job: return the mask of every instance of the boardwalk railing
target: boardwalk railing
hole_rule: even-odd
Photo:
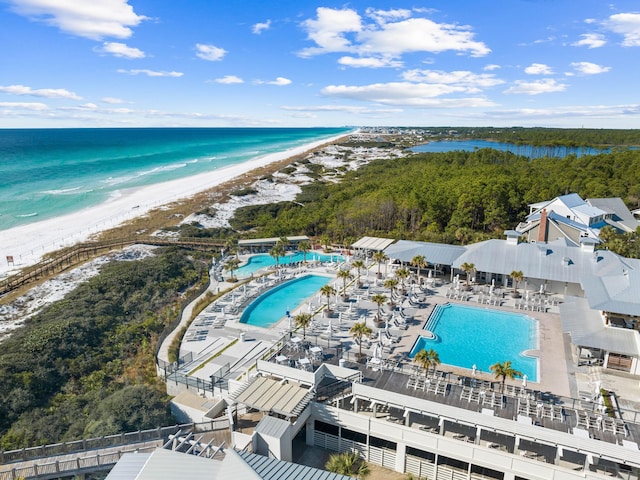
[[[23,270],[17,274],[0,281],[0,296],[28,284],[53,274],[58,273],[87,259],[101,251],[105,251],[122,248],[129,245],[138,244],[145,244],[159,246],[180,246],[188,248],[220,248],[225,245],[218,240],[203,238],[183,238],[177,239],[149,237],[134,237],[102,242],[91,242],[81,243]]]
[[[97,450],[107,448],[120,447],[155,440],[166,440],[170,435],[174,435],[178,432],[194,431],[203,432],[227,429],[229,425],[227,419],[207,422],[186,424],[162,427],[155,429],[126,433],[121,434],[61,443],[9,451],[0,452],[0,464],[7,464],[37,459]]]

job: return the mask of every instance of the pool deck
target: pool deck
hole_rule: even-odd
[[[301,312],[313,313],[313,322],[306,332],[306,340],[312,345],[337,348],[336,355],[348,361],[354,360],[359,349],[348,330],[356,322],[366,321],[375,334],[362,345],[362,353],[372,358],[378,338],[382,336],[382,361],[391,363],[406,371],[414,367],[414,362],[408,356],[417,336],[424,333],[423,328],[435,305],[452,303],[524,314],[538,321],[539,349],[538,382],[528,381],[527,388],[542,392],[553,392],[556,396],[578,398],[581,392],[593,392],[598,381],[601,386],[615,391],[622,407],[640,410],[637,400],[637,381],[606,373],[596,367],[577,366],[568,336],[562,332],[558,304],[563,297],[557,296],[558,302],[550,302],[543,312],[515,308],[520,301],[512,298],[509,291],[495,290],[499,305],[479,304],[479,299],[486,298],[487,285],[477,286],[464,295],[465,300],[450,298],[452,284],[442,279],[429,280],[428,288],[398,298],[408,319],[401,326],[391,325],[388,338],[372,323],[378,308],[370,299],[379,292],[389,298],[389,290],[382,286],[384,279],[378,279],[373,265],[369,270],[362,272],[360,289],[353,280],[347,290],[348,300],[339,295],[331,299],[333,318],[327,318],[322,310],[326,304],[326,298],[316,294],[291,313],[292,317]],[[181,356],[192,355],[192,360],[181,367],[181,371],[207,380],[214,371],[229,365],[230,378],[246,372],[259,358],[274,357],[292,336],[303,336],[301,331],[289,332],[289,322],[285,319],[268,329],[238,323],[243,308],[263,291],[282,281],[303,273],[309,273],[335,276],[337,264],[296,267],[283,267],[278,274],[272,270],[258,272],[247,285],[221,283],[214,288],[221,290],[234,289],[206,308],[192,323],[181,346]],[[438,368],[452,376],[471,377],[474,373],[469,369],[442,364]],[[479,380],[497,381],[492,373],[477,370],[474,377]],[[522,379],[507,379],[507,384],[514,388],[522,388]],[[338,292],[342,292],[343,282],[337,279],[332,282]],[[391,307],[385,304],[381,310],[389,316]]]

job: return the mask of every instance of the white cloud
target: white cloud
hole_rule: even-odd
[[[42,111],[50,109],[46,104],[37,102],[0,102],[0,108],[19,109],[37,111]]]
[[[361,18],[354,10],[348,9],[339,10],[322,7],[316,9],[317,19],[309,19],[303,22],[302,26],[307,32],[308,38],[316,43],[319,47],[306,49],[301,52],[302,56],[308,56],[330,52],[347,52],[352,50],[350,42],[344,35],[348,33],[358,32],[362,30]]]
[[[338,61],[339,64],[356,68],[383,68],[390,67],[397,68],[402,66],[402,62],[393,59],[389,57],[361,57],[343,56]]]
[[[606,40],[603,34],[587,33],[589,34],[580,34],[581,39],[578,41],[571,44],[573,46],[585,46],[589,48],[589,49],[602,47],[606,44]]]
[[[117,72],[120,73],[132,75],[141,75],[139,74],[146,75],[152,77],[181,77],[184,75],[182,72],[170,71],[157,71],[146,69],[134,69],[128,70],[122,69],[118,69]]]
[[[104,97],[100,100],[103,102],[109,104],[121,104],[125,103],[124,100],[118,98],[112,97]]]
[[[39,21],[58,28],[66,33],[96,40],[100,40],[106,37],[127,38],[133,34],[131,27],[135,27],[147,18],[134,12],[133,7],[125,0],[9,0],[13,11],[32,20]]]
[[[366,11],[367,15],[375,20],[379,24],[383,24],[394,20],[410,18],[411,16],[411,11],[407,9],[378,10],[369,7]]]
[[[496,64],[487,64],[483,69],[483,70],[488,71],[493,71],[501,68],[501,66]]]
[[[390,83],[380,83],[361,86],[331,85],[322,89],[321,93],[326,96],[344,98],[362,101],[369,101],[387,105],[438,108],[473,107],[481,107],[494,106],[494,103],[484,98],[434,98],[446,94],[464,92],[466,88],[454,85],[400,82],[392,82]]]
[[[145,58],[145,53],[141,50],[137,48],[127,46],[126,44],[119,42],[105,42],[102,47],[96,48],[96,51],[113,55],[117,57],[133,59]]]
[[[306,57],[320,54],[344,52],[358,55],[363,58],[383,58],[388,57],[397,58],[406,53],[417,52],[439,53],[446,51],[466,52],[473,56],[484,56],[491,51],[483,42],[476,42],[469,26],[462,26],[454,24],[438,23],[426,18],[409,18],[412,12],[405,10],[392,10],[388,11],[370,10],[366,11],[374,22],[365,23],[360,15],[353,9],[337,10],[320,6],[317,10],[317,19],[307,19],[302,25],[309,37],[317,46],[303,49],[299,54]]]
[[[288,111],[311,112],[341,112],[355,114],[359,114],[398,113],[403,111],[402,109],[392,108],[372,108],[359,106],[343,105],[317,105],[315,106],[282,106],[281,108]]]
[[[623,35],[624,38],[622,44],[624,46],[640,46],[640,13],[621,13],[617,14],[611,15],[608,20],[604,22],[604,25],[612,31],[619,34]]]
[[[233,75],[226,75],[226,76],[215,79],[214,82],[222,84],[240,84],[245,83],[243,79],[237,76]]]
[[[552,68],[545,64],[534,63],[524,69],[524,73],[531,75],[549,75],[553,74]]]
[[[25,95],[50,98],[63,98],[75,100],[81,100],[82,98],[73,92],[63,89],[33,89],[30,87],[22,85],[12,85],[8,86],[0,86],[0,92],[3,92],[14,95]]]
[[[275,80],[266,82],[266,83],[270,85],[281,86],[285,86],[291,84],[292,82],[291,80],[284,77],[277,77]]]
[[[596,105],[568,106],[548,108],[530,108],[516,109],[494,110],[485,112],[485,117],[502,118],[506,117],[527,119],[534,118],[567,118],[574,117],[583,118],[587,117],[594,118],[603,118],[607,119],[616,118],[621,118],[627,116],[635,116],[640,114],[640,104],[629,104],[625,105]]]
[[[252,31],[255,34],[261,34],[263,30],[267,30],[270,28],[271,24],[271,20],[267,20],[266,22],[253,24]]]
[[[449,72],[434,70],[422,70],[416,69],[414,70],[409,70],[403,73],[403,78],[412,82],[447,85],[454,85],[467,93],[478,93],[482,88],[486,88],[506,83],[502,79],[496,78],[494,74],[478,74],[468,71],[455,71]]]
[[[568,85],[559,83],[554,79],[541,79],[543,80],[530,81],[517,80],[514,85],[507,89],[502,93],[509,94],[518,94],[535,95],[545,93],[557,92],[564,91]]]
[[[610,71],[611,67],[605,67],[594,63],[588,62],[573,62],[570,64],[579,74],[590,75],[604,73]]]
[[[196,44],[196,49],[197,51],[196,56],[202,59],[210,61],[220,61],[228,52],[222,48],[213,45],[203,44]]]

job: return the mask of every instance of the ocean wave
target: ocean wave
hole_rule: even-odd
[[[16,218],[22,218],[33,217],[38,215],[38,212],[32,212],[34,213],[25,214],[15,215]]]
[[[191,164],[198,163],[199,160],[198,159],[194,159],[186,162],[187,164]]]
[[[167,172],[187,167],[188,163],[175,163],[177,164],[172,164],[155,168],[137,173],[132,175],[128,175],[119,177],[109,177],[101,182],[112,186],[128,182],[145,176],[163,172]]]
[[[53,195],[63,195],[72,194],[78,191],[82,187],[75,187],[73,188],[61,189],[57,189],[41,191],[40,193],[44,194]]]

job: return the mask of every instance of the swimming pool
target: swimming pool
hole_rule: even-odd
[[[245,265],[242,266],[234,272],[237,277],[248,277],[258,270],[275,265],[275,259],[267,254],[258,254],[250,257]],[[340,255],[334,255],[307,253],[306,256],[306,260],[309,261],[316,260],[322,262],[343,261],[343,257]],[[297,252],[290,255],[286,255],[278,259],[280,265],[299,262],[303,261],[304,257],[302,252]]]
[[[262,294],[245,309],[240,319],[240,323],[244,323],[255,326],[266,328],[270,327],[286,316],[286,311],[291,311],[300,306],[305,299],[310,297],[316,293],[320,288],[329,282],[332,278],[318,275],[307,275],[284,283]]]
[[[471,369],[474,363],[479,371],[490,372],[490,365],[511,360],[513,368],[522,372],[531,381],[537,381],[538,359],[524,354],[526,350],[538,349],[538,322],[525,315],[453,304],[437,306],[424,329],[433,333],[434,338],[419,336],[410,353],[412,359],[419,350],[432,348],[438,352],[441,363]]]

